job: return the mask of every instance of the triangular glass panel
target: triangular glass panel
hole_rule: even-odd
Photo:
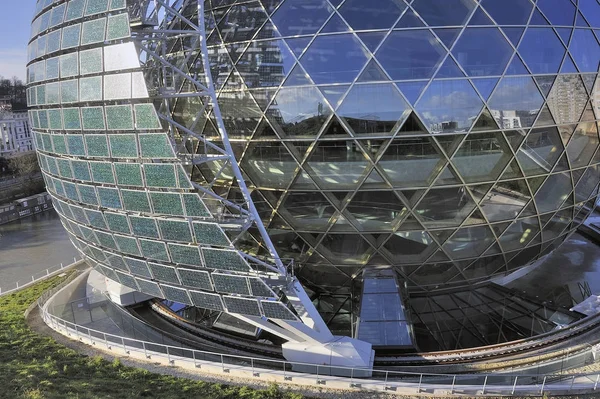
[[[262,27],[258,33],[255,37],[255,40],[263,39],[267,39],[280,38],[281,36],[271,21],[267,21]]]
[[[448,253],[452,253],[454,258],[465,258],[476,257],[482,254],[496,239],[490,228],[487,226],[477,226],[462,228],[457,231],[449,240],[447,240],[443,247]],[[463,244],[468,241],[470,245],[466,246]]]
[[[445,166],[442,172],[435,181],[434,186],[440,186],[445,185],[456,184],[460,183],[456,173],[450,164]]]
[[[420,222],[411,214],[409,214],[402,222],[400,227],[400,231],[403,230],[424,230],[424,228]]]
[[[543,76],[536,76],[534,77],[544,97],[547,97],[550,91],[555,80],[556,76],[551,76],[545,75]]]
[[[380,157],[378,163],[379,167],[384,171],[389,181],[393,183],[395,187],[420,187],[427,186],[431,175],[435,170],[439,171],[439,165],[441,157],[438,150],[432,143],[432,139],[428,137],[415,137],[405,138],[397,137],[390,142],[385,151]],[[415,161],[415,151],[422,155],[418,159],[419,168],[408,167],[405,165],[412,165]]]
[[[285,87],[292,86],[299,86],[312,85],[313,83],[308,76],[308,75],[300,65],[301,64],[297,64],[290,73],[284,84]]]
[[[461,31],[461,29],[447,28],[442,28],[440,29],[434,29],[434,32],[446,47],[449,49],[451,48]]]
[[[538,213],[534,205],[533,201],[531,201],[520,214],[519,217],[523,217],[535,215]]]
[[[448,157],[452,157],[454,152],[463,141],[464,135],[447,135],[449,136],[443,135],[445,136],[438,136],[434,139],[438,144],[444,151]]]
[[[346,24],[337,14],[338,13],[334,13],[333,17],[328,21],[322,30],[321,33],[345,32],[349,31],[349,27]]]
[[[387,32],[369,32],[367,33],[358,33],[358,36],[365,45],[371,52],[375,52],[376,49],[379,45],[385,36],[386,36]]]
[[[568,73],[577,73],[579,72],[576,67],[571,58],[568,54],[564,60],[563,64],[560,71],[561,74]]]
[[[456,230],[438,230],[436,231],[431,231],[430,234],[432,234],[437,240],[440,245],[444,243],[455,231]]]
[[[529,23],[530,27],[532,25],[548,25],[547,21],[537,8],[536,8],[533,13],[533,14]]]
[[[417,82],[401,82],[396,84],[400,90],[404,95],[411,105],[414,105],[421,94],[426,85],[427,85],[428,81],[421,81]]]
[[[240,58],[241,58],[245,51],[247,47],[247,44],[234,44],[230,45],[226,45],[225,47],[230,56],[233,63],[234,64],[236,64]]]
[[[499,128],[495,120],[492,116],[488,108],[486,106],[479,117],[477,121],[473,126],[472,131],[476,131],[495,130],[499,129]]]
[[[527,180],[527,181],[531,190],[531,192],[535,194],[535,193],[544,182],[545,178],[543,177],[536,177],[528,179]]]
[[[389,81],[389,79],[373,58],[369,63],[365,69],[358,78],[358,82],[382,81]]]
[[[569,169],[569,165],[568,163],[566,154],[563,154],[563,155],[559,160],[555,166],[553,172],[555,172],[564,171]]]
[[[528,186],[524,180],[512,180],[510,181],[497,183],[489,192],[480,204],[481,209],[490,222],[514,219],[529,201],[531,197]]]
[[[482,258],[484,258],[491,255],[499,254],[503,253],[499,245],[495,243],[483,254]],[[487,273],[486,275],[489,275],[494,274],[500,270],[500,269],[504,270],[504,266],[501,266],[500,268],[491,273]],[[476,261],[472,264],[476,264],[480,261]],[[486,259],[482,259],[482,261],[484,260]],[[502,262],[503,264],[503,260],[501,260]]]
[[[320,86],[319,88],[322,93],[332,107],[335,109],[337,108],[341,101],[341,99],[346,92],[349,86],[345,85],[340,86]]]
[[[555,122],[553,118],[547,105],[544,105],[544,106],[541,110],[538,116],[538,118],[534,124],[534,127],[547,126],[555,125]]]
[[[516,160],[513,160],[508,167],[504,172],[501,178],[501,180],[505,180],[509,179],[520,178],[524,177],[522,172],[518,164],[517,164]]]
[[[576,22],[576,26],[580,27],[584,27],[589,28],[589,24],[587,23],[579,11],[577,14]],[[587,0],[582,0],[585,1]]]
[[[589,100],[584,84],[579,75],[571,74],[558,75],[548,97],[548,106],[556,122],[560,125],[579,121],[585,107]]]
[[[417,16],[413,10],[409,9],[402,17],[396,26],[396,28],[420,28],[425,26],[421,20]]]
[[[587,106],[582,115],[581,120],[583,122],[590,122],[595,121],[596,118],[592,107],[592,102],[590,101]]]
[[[412,112],[409,116],[406,121],[399,130],[397,134],[426,134],[428,133],[426,129],[414,112]]]
[[[473,87],[468,80],[434,80],[425,91],[415,106],[416,110],[424,123],[432,133],[441,133],[464,132],[469,130],[483,107],[483,102]],[[460,97],[460,113],[452,113],[453,118],[448,120],[448,104],[454,104]]]
[[[502,223],[492,224],[491,226],[493,230],[497,237],[501,236],[506,229],[511,225],[511,222],[504,222],[506,223]]]
[[[598,130],[595,122],[583,122],[578,125],[567,147],[567,153],[573,168],[587,166],[598,147]]]
[[[312,37],[303,37],[301,38],[293,38],[285,39],[285,41],[288,45],[292,51],[294,55],[298,58],[300,58],[301,54],[305,50],[312,39]]]
[[[321,27],[327,21],[333,10],[327,1],[305,1],[301,2],[293,1],[283,1],[271,17],[273,22],[284,37],[293,36],[307,35],[316,33]],[[297,21],[303,21],[303,23],[297,23]]]
[[[241,163],[242,168],[250,177],[255,184],[269,184],[269,187],[282,189],[287,187],[292,181],[296,173],[297,163],[293,156],[289,153],[286,147],[280,142],[263,142],[257,141],[248,148]],[[270,171],[269,175],[265,173],[265,168]],[[271,180],[270,185],[267,181]]]
[[[351,214],[359,225],[366,230],[371,231],[391,231],[398,220],[407,214],[407,209],[393,191],[371,191],[359,190],[346,207],[345,212]],[[377,211],[373,212],[374,208],[382,211]]]
[[[429,258],[428,259],[429,262],[435,262],[448,261],[450,260],[446,254],[441,250],[438,250]],[[426,267],[428,266],[423,266]]]
[[[487,222],[481,213],[478,209],[474,209],[476,210],[469,216],[465,222],[465,225],[469,225],[486,224]]]
[[[402,190],[400,192],[408,202],[411,206],[414,206],[420,199],[425,192],[425,190]]]
[[[471,81],[474,85],[482,97],[487,101],[497,83],[499,79],[497,78],[483,78],[481,79],[472,79]]]
[[[492,186],[492,184],[478,184],[480,185],[468,186],[469,190],[477,203],[478,203],[484,198],[485,198],[488,192]]]
[[[482,9],[481,7],[478,7],[476,11],[474,12],[472,17],[468,24],[469,26],[480,25],[492,25],[494,24]]]
[[[555,28],[555,29],[566,46],[567,44],[568,46],[572,30],[571,28]]]
[[[487,180],[496,180],[513,157],[512,153],[501,132],[490,132],[474,135],[470,135],[453,157],[452,161],[462,177],[467,183],[474,183]]]
[[[368,184],[387,185],[379,174],[376,169],[373,169],[366,180],[365,179],[365,184]]]
[[[283,87],[278,92],[272,104],[265,113],[277,133],[281,136],[294,136],[315,137],[322,127],[331,111],[320,92],[316,87],[303,87],[299,88],[291,87]],[[286,107],[282,107],[283,103]]]
[[[398,123],[402,123],[408,117],[410,108],[399,92],[395,84],[369,84],[355,85],[347,95],[338,109],[337,113],[352,129],[355,134],[391,134]],[[372,101],[376,97],[378,101]]]
[[[440,68],[435,78],[456,78],[465,76],[451,56],[449,55],[443,64]]]
[[[587,90],[590,95],[593,93],[594,83],[596,79],[597,74],[582,74],[581,77]]]
[[[324,131],[321,137],[345,137],[350,138],[350,136],[343,126],[339,121],[336,116],[333,116],[330,122]]]
[[[500,125],[503,128],[528,127],[532,125],[535,116],[543,104],[544,100],[539,91],[533,79],[528,76],[521,76],[519,77],[504,77],[500,82],[494,93],[488,102],[490,110],[494,113],[498,112],[501,119]],[[515,96],[518,91],[519,95]]]
[[[401,18],[395,28],[404,28],[419,27],[423,27],[424,25],[423,23],[418,17],[412,9],[409,9]]]
[[[508,75],[529,75],[529,73],[526,68],[519,56],[516,53],[513,58],[513,59],[509,65],[505,74]]]
[[[524,29],[524,28],[503,27],[505,28],[501,28],[514,46],[516,47],[523,33]]]
[[[572,136],[574,131],[575,131],[576,125],[562,125],[564,126],[559,126],[559,132],[564,145],[566,147]]]

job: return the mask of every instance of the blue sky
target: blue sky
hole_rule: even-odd
[[[27,45],[29,38],[31,21],[35,7],[36,0],[2,0],[0,7],[0,75],[6,78],[11,78],[15,76],[25,81],[25,69],[27,49]]]

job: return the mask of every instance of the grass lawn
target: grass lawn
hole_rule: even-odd
[[[190,399],[194,398],[269,399],[300,399],[303,395],[280,392],[275,385],[266,390],[255,390],[245,387],[240,388],[211,383],[200,382],[152,373],[146,370],[124,366],[117,359],[111,363],[100,357],[87,357],[31,330],[25,321],[24,312],[44,291],[60,283],[63,278],[55,277],[23,290],[0,298],[0,398],[165,398]]]

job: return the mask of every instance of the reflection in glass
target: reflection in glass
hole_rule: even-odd
[[[393,80],[414,79],[425,79],[431,77],[435,69],[441,62],[445,53],[443,47],[439,41],[433,36],[429,30],[409,30],[405,31],[393,31],[380,47],[376,54],[376,56]]]
[[[431,138],[418,138],[394,139],[387,148],[378,163],[385,173],[387,177],[395,187],[421,187],[426,186],[428,181],[431,177],[432,173],[441,160],[441,156],[432,143]]]
[[[344,35],[319,36],[313,41],[300,60],[300,62],[316,84],[339,83],[343,83],[352,82],[367,62],[367,52],[355,35]]]
[[[450,187],[448,188],[436,188],[429,191],[415,208],[415,212],[423,222],[426,227],[447,227],[458,226],[472,212],[475,207],[474,203],[465,187]]]
[[[394,84],[372,84],[360,85],[356,84],[353,88],[347,95],[337,112],[348,124],[355,134],[386,134],[391,133],[395,126],[404,122],[409,112],[409,107],[396,88]]]
[[[513,50],[497,28],[467,28],[461,35],[456,44],[452,52],[460,64],[469,76],[480,76],[501,75],[512,55]],[[489,50],[493,47],[493,51]]]
[[[468,136],[460,148],[454,156],[452,162],[467,183],[490,180],[496,180],[506,165],[512,157],[509,147],[500,133],[484,133],[482,134],[473,134]]]
[[[570,52],[573,57],[580,72],[597,72],[600,59],[600,46],[591,30],[587,29],[575,29],[569,47]]]
[[[314,87],[292,87],[290,88],[282,88],[276,96],[272,104],[266,112],[267,116],[278,134],[283,137],[288,136],[315,136],[322,127],[326,119],[326,115],[330,114],[331,111],[318,89]]]
[[[489,101],[490,110],[493,116],[500,127],[504,129],[511,129],[523,127],[531,127],[543,103],[543,99],[531,77],[507,77],[502,79]]]
[[[504,0],[500,2],[496,0],[483,0],[481,3],[482,5],[495,21],[498,25],[525,25],[530,15],[533,5],[529,0]]]
[[[512,180],[512,181],[498,182],[494,187],[484,198],[481,204],[481,208],[487,219],[491,222],[510,219],[516,217],[529,201],[531,197],[530,192],[525,180]]]
[[[567,153],[572,167],[579,167],[587,165],[598,148],[598,133],[597,124],[594,122],[586,122],[578,125],[567,147]]]
[[[340,8],[339,12],[354,30],[381,29],[385,29],[390,28],[400,15],[406,8],[406,4],[400,0],[380,0],[376,2],[369,0],[347,0]]]
[[[534,73],[557,73],[566,50],[554,32],[551,28],[528,28],[519,46],[519,51],[529,68]]]
[[[416,109],[420,114],[428,129],[434,133],[440,133],[468,131],[483,107],[483,103],[471,85],[467,80],[435,80],[429,86],[416,105]]]
[[[540,188],[535,195],[535,198],[539,212],[543,213],[555,210],[570,196],[572,189],[571,179],[568,173],[553,174],[548,178]]]
[[[470,15],[475,5],[474,1],[470,0],[446,0],[442,1],[432,0],[415,0],[412,5],[415,10],[425,21],[429,26],[445,26],[462,25]]]
[[[271,18],[274,23],[283,36],[290,36],[316,33],[328,18],[332,11],[327,0],[296,0],[294,1],[284,1]]]

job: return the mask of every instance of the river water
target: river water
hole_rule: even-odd
[[[71,243],[61,223],[57,214],[54,209],[7,224],[0,225],[0,287],[4,289],[10,288],[18,281],[30,280],[32,275],[39,272],[62,263],[69,264],[73,262],[74,257],[80,258],[77,252]]]

